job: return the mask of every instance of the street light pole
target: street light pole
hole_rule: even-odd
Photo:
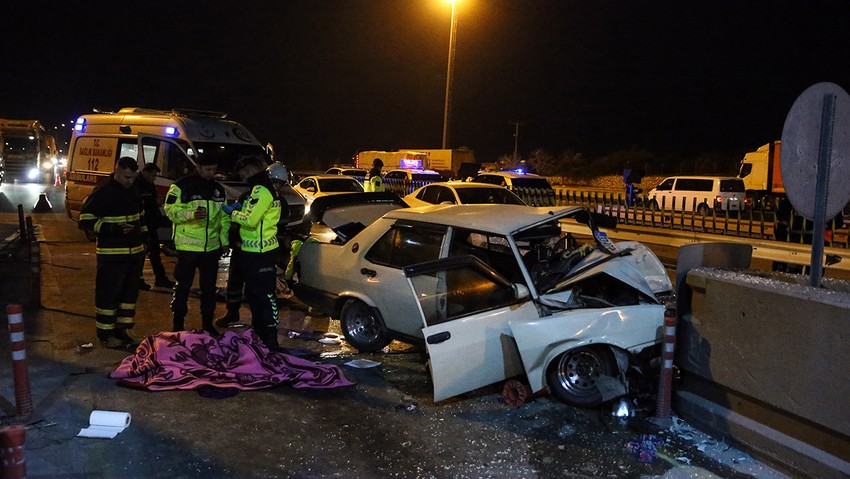
[[[518,141],[519,127],[521,123],[518,121],[514,121],[516,122],[509,122],[509,124],[511,124],[515,126],[515,130],[514,137],[515,139],[514,144],[513,159],[514,163],[517,163],[518,157]]]
[[[453,74],[453,68],[455,57],[455,53],[457,22],[455,0],[449,0],[452,6],[451,17],[451,24],[448,59],[446,86],[443,126],[442,145],[442,149],[446,149],[448,145],[448,139],[450,123]]]

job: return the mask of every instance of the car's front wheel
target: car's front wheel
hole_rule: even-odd
[[[595,382],[600,375],[613,376],[616,368],[613,356],[607,348],[580,347],[563,353],[550,364],[547,374],[548,385],[552,393],[561,400],[570,404],[583,407],[594,407],[602,404],[602,396]]]
[[[382,325],[374,309],[360,300],[350,298],[343,306],[340,313],[341,328],[347,342],[359,350],[365,352],[373,352],[378,351],[390,343],[390,339],[386,337],[382,330]]]

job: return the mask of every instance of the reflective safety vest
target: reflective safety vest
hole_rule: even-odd
[[[277,236],[277,229],[281,214],[281,201],[273,191],[274,187],[270,185],[256,184],[244,202],[241,210],[235,210],[231,215],[232,221],[240,225],[239,233],[242,243],[241,248],[243,252],[261,253],[273,250],[279,247]],[[265,171],[259,173],[265,175]]]
[[[219,183],[213,180],[205,180],[194,174],[183,178],[172,185],[167,193],[164,208],[167,216],[173,224],[173,238],[176,249],[180,251],[209,252],[229,245],[227,233],[230,227],[230,217],[221,210],[225,200],[225,191]],[[204,207],[207,212],[207,218],[195,218],[198,207]]]
[[[374,175],[364,180],[364,192],[384,192],[385,190],[383,179],[380,175]]]
[[[110,181],[94,191],[81,208],[79,228],[95,232],[97,238],[96,251],[98,255],[108,255],[112,256],[144,254],[143,234],[147,234],[147,228],[145,224],[141,198],[136,190],[132,188],[125,188],[113,178]],[[124,234],[124,224],[131,224],[134,228],[129,233]]]

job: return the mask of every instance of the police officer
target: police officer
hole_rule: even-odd
[[[203,329],[216,336],[218,332],[213,325],[218,261],[223,249],[229,245],[227,235],[230,224],[230,217],[222,212],[225,199],[225,190],[214,178],[217,168],[216,158],[209,156],[200,156],[195,173],[189,175],[172,184],[167,194],[164,207],[167,215],[173,224],[173,235],[177,256],[177,262],[174,271],[176,282],[171,307],[173,315],[173,331],[184,330],[184,322],[188,309],[187,303],[191,287],[194,281],[195,270],[199,270],[199,284],[201,292],[200,307]]]
[[[383,161],[379,158],[374,158],[372,167],[367,174],[364,181],[364,192],[381,192],[385,191],[384,183],[381,174],[381,170],[383,166]]]
[[[226,303],[227,311],[225,315],[215,321],[215,327],[225,328],[239,321],[239,311],[243,297],[245,281],[243,275],[240,229],[238,223],[232,221],[230,229],[229,239],[232,250],[228,272],[226,292]],[[277,234],[279,242],[283,239],[285,229],[288,222],[288,207],[281,191],[284,185],[288,184],[290,175],[285,165],[276,161],[268,167],[267,174],[278,195],[281,205],[281,211]],[[238,203],[242,204],[251,191],[247,191],[239,198]]]
[[[122,156],[116,163],[114,171],[107,183],[93,192],[81,209],[79,228],[95,232],[96,236],[97,267],[95,288],[96,334],[102,345],[112,348],[125,347],[137,342],[128,332],[134,325],[135,310],[144,259],[143,236],[146,232],[141,201],[137,191],[132,188],[138,168],[137,159]]]
[[[252,325],[262,341],[272,350],[279,349],[277,335],[278,313],[275,293],[276,279],[276,268],[279,252],[279,243],[277,237],[277,227],[281,214],[281,201],[260,159],[256,157],[244,157],[237,162],[236,167],[241,178],[251,187],[251,191],[243,204],[237,203],[225,206],[225,212],[231,214],[232,221],[240,225],[243,272],[246,296],[252,313]]]

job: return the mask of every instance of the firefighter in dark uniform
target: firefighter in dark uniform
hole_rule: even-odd
[[[161,216],[155,181],[160,169],[155,163],[149,163],[144,165],[134,185],[141,196],[148,233],[146,244],[147,255],[155,276],[155,281],[154,285],[158,287],[173,288],[175,283],[168,278],[160,256],[161,252],[160,243],[157,230],[163,224],[169,224]],[[141,279],[139,289],[148,290],[152,287]]]
[[[176,283],[171,304],[174,331],[182,331],[188,309],[187,302],[197,269],[199,273],[199,284],[201,292],[200,307],[203,329],[213,335],[219,334],[213,325],[216,302],[216,280],[219,258],[228,244],[229,216],[222,212],[225,200],[225,190],[214,178],[217,168],[217,160],[211,156],[200,156],[196,171],[172,184],[166,196],[164,208],[173,225],[173,235],[177,256],[177,262],[173,273]]]
[[[243,272],[246,294],[252,314],[252,325],[260,338],[271,350],[279,349],[277,335],[278,315],[275,291],[276,287],[276,266],[279,254],[279,242],[277,238],[277,229],[281,214],[281,201],[260,159],[255,157],[245,157],[238,161],[236,167],[240,176],[251,187],[251,191],[243,204],[236,203],[225,206],[224,211],[231,214],[231,220],[240,225]]]
[[[144,259],[144,237],[147,229],[144,222],[142,204],[137,191],[132,187],[138,168],[137,159],[122,156],[116,163],[114,171],[107,183],[94,191],[81,208],[79,227],[94,232],[96,236],[97,267],[95,291],[96,325],[97,336],[103,346],[113,348],[126,347],[137,342],[129,332],[134,325],[135,310]]]

